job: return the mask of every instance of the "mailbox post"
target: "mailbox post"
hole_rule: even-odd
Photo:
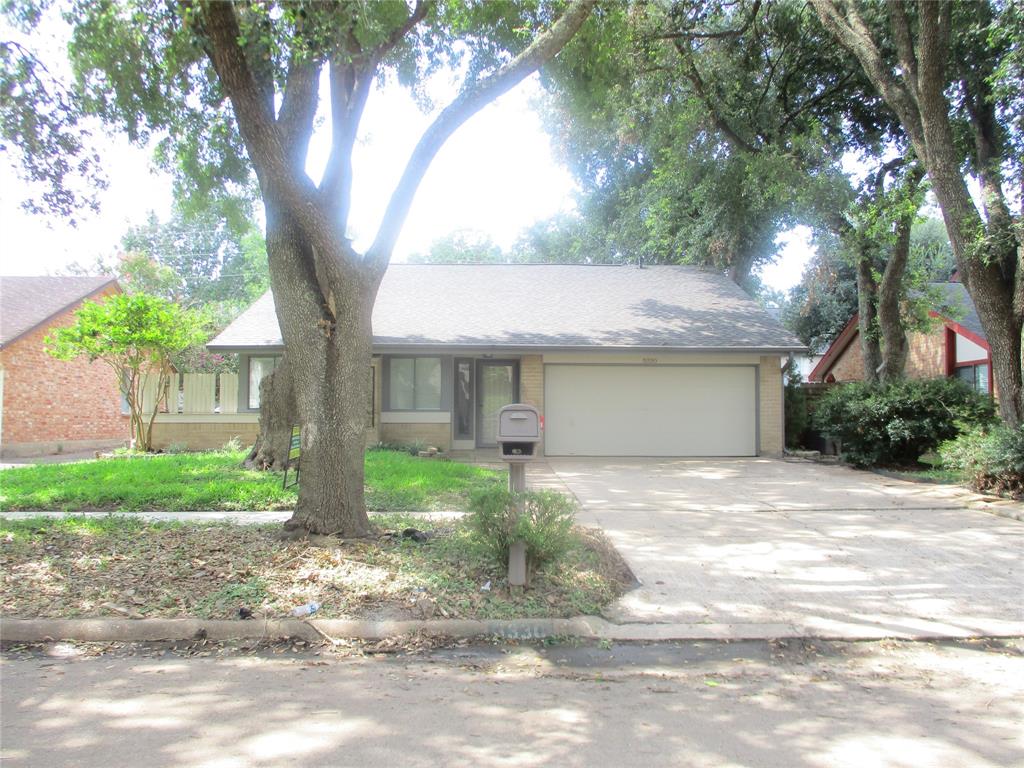
[[[525,472],[526,463],[534,460],[541,436],[540,416],[538,410],[532,406],[524,404],[510,404],[501,409],[498,416],[497,439],[500,458],[509,465],[509,490],[513,493],[519,493],[526,490]],[[528,578],[525,543],[521,541],[511,543],[508,572],[510,586],[526,586]]]

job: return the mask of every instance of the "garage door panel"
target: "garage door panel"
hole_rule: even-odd
[[[545,366],[545,452],[553,456],[756,456],[756,369],[751,366],[658,366],[549,364]]]

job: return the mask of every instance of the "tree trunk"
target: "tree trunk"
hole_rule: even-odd
[[[301,428],[301,457],[297,507],[286,527],[324,535],[363,536],[370,530],[364,502],[364,460],[367,419],[371,394],[369,374],[372,348],[371,315],[376,291],[368,290],[359,273],[342,275],[340,257],[326,263],[325,255],[317,257],[296,226],[282,222],[283,217],[268,215],[267,244],[277,316],[287,351],[287,363],[297,420]],[[311,276],[308,265],[324,266]]]
[[[864,380],[870,383],[877,383],[879,379],[879,372],[882,362],[882,354],[879,339],[876,313],[878,288],[872,271],[872,261],[861,244],[857,262],[858,320],[859,335],[862,353]]]
[[[882,341],[881,381],[888,382],[903,378],[908,352],[908,342],[902,318],[900,303],[903,279],[909,258],[911,228],[915,214],[909,214],[901,217],[897,222],[896,237],[879,286],[877,296],[877,319]]]
[[[299,423],[290,376],[287,364],[287,357],[283,357],[274,372],[264,378],[260,384],[260,403],[259,434],[256,441],[244,462],[244,466],[249,469],[283,471],[286,467],[289,452],[292,427]]]

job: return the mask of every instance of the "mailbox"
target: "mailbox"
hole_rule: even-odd
[[[525,462],[533,460],[536,456],[537,447],[541,439],[541,428],[539,411],[534,407],[524,404],[511,404],[503,407],[499,412],[497,436],[500,458],[507,462]]]

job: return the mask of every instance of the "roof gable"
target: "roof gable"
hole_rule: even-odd
[[[5,276],[0,278],[0,346],[6,346],[27,333],[43,325],[52,318],[71,308],[86,298],[111,284],[116,284],[116,279],[109,276],[39,276],[33,277]]]
[[[691,267],[675,266],[646,267],[570,265],[395,265],[390,266],[382,283],[372,317],[375,347],[616,348],[670,349],[803,350],[803,345],[726,276]],[[272,295],[267,293],[208,345],[215,349],[245,349],[282,346]]]
[[[938,291],[940,296],[939,308],[943,312],[933,311],[929,315],[940,320],[948,327],[986,348],[988,343],[974,304],[965,286],[959,282],[931,283],[929,287]],[[859,335],[858,320],[859,315],[855,312],[808,376],[809,381],[822,381],[838,361],[842,354]]]

